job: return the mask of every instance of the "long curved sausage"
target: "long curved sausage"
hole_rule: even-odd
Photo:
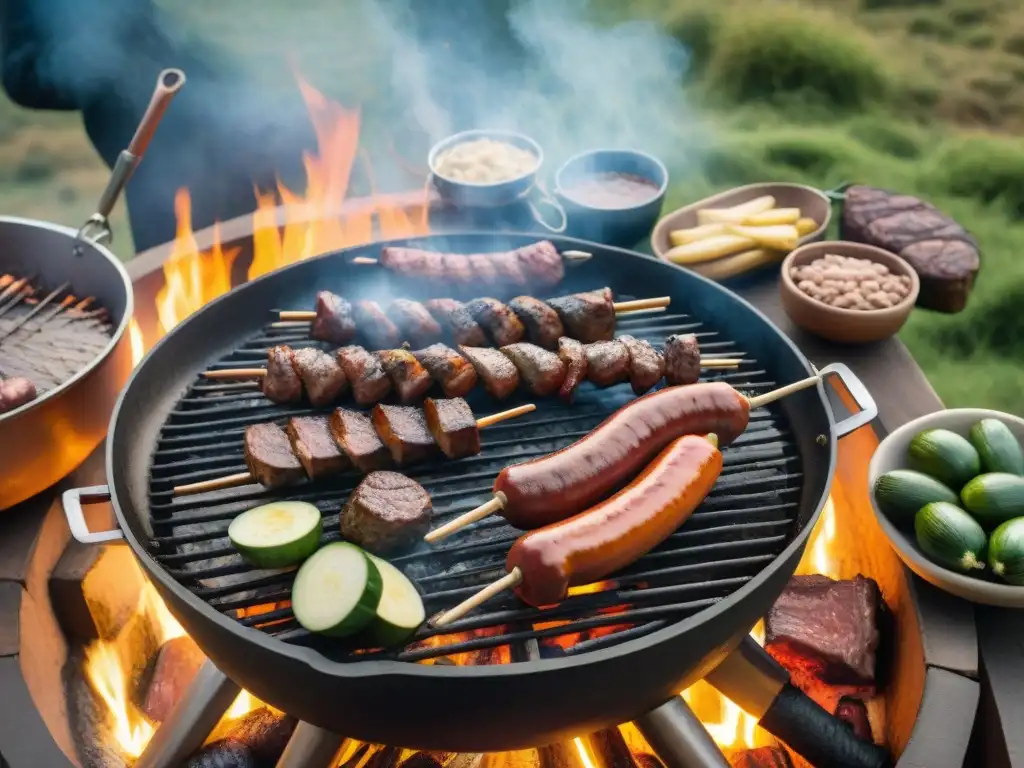
[[[749,401],[726,382],[711,382],[663,389],[639,398],[619,409],[585,437],[557,452],[503,469],[494,483],[494,491],[504,496],[502,514],[509,523],[520,529],[534,529],[566,518],[587,508],[628,482],[659,452],[674,439],[689,434],[717,433],[721,446],[727,446],[746,429],[749,417]]]
[[[519,568],[522,579],[514,591],[525,603],[537,607],[558,603],[566,597],[569,587],[593,583],[634,562],[662,542],[685,522],[712,489],[722,469],[722,456],[711,436],[686,435],[674,441],[629,485],[601,504],[565,520],[524,534],[512,546],[506,560],[507,569]]]

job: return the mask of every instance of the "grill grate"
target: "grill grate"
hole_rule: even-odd
[[[802,478],[800,458],[784,417],[775,408],[753,411],[747,431],[723,452],[724,470],[714,490],[688,522],[659,547],[595,591],[581,590],[556,607],[539,613],[506,593],[442,630],[423,628],[407,648],[356,653],[343,642],[315,637],[298,626],[287,604],[293,573],[252,569],[235,553],[226,536],[227,525],[241,511],[275,499],[309,500],[323,512],[325,541],[340,540],[338,513],[362,475],[349,473],[327,482],[270,491],[254,485],[183,497],[172,497],[171,487],[245,471],[241,440],[246,425],[311,413],[313,409],[269,404],[253,383],[213,383],[199,377],[172,412],[161,433],[152,462],[150,493],[155,558],[180,582],[219,611],[286,642],[309,645],[338,662],[384,657],[413,662],[469,653],[470,664],[510,662],[509,648],[532,640],[543,653],[574,655],[645,635],[709,607],[744,585],[780,553],[795,532]],[[485,430],[482,454],[454,462],[439,461],[402,470],[431,493],[437,525],[488,499],[499,468],[562,448],[585,434],[633,396],[628,383],[602,390],[583,384],[572,407],[555,400],[533,400],[526,394],[498,403],[477,391],[468,399],[479,416],[532,400],[538,406],[535,413]],[[495,515],[432,548],[421,543],[415,550],[390,559],[420,587],[429,614],[452,606],[504,573],[504,556],[519,533]],[[749,394],[764,393],[777,385],[749,352],[688,315],[665,313],[619,317],[617,331],[644,338],[658,348],[671,333],[697,332],[703,357],[744,357],[739,370],[717,372],[707,380],[725,380]],[[262,366],[268,348],[276,344],[317,345],[301,328],[267,325],[212,368]]]

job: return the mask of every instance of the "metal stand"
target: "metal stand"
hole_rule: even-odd
[[[680,696],[676,696],[668,702],[637,719],[633,722],[667,768],[729,768],[729,763],[700,721]]]
[[[299,722],[275,768],[331,768],[345,740],[343,737],[304,722]]]
[[[789,679],[788,673],[781,667],[748,635],[717,667],[705,676],[705,680],[746,712],[760,719],[770,707]]]

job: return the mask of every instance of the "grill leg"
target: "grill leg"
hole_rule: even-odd
[[[135,763],[133,768],[177,768],[199,748],[238,695],[241,689],[207,660],[200,669],[169,717],[157,730],[143,753]]]
[[[697,717],[680,696],[675,696],[670,701],[640,717],[633,722],[667,768],[729,768],[729,763]]]
[[[275,768],[332,768],[334,761],[346,738],[301,721],[297,726]]]

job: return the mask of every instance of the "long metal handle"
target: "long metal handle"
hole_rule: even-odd
[[[729,768],[729,762],[695,714],[680,696],[675,696],[671,700],[633,722],[667,768]]]
[[[123,542],[124,538],[122,531],[118,529],[96,532],[90,532],[84,516],[83,505],[93,503],[106,503],[112,498],[107,485],[69,489],[62,494],[62,503],[67,521],[73,537],[79,542],[85,544],[117,543]]]
[[[864,385],[848,366],[841,363],[832,363],[818,371],[823,380],[829,374],[836,375],[850,394],[860,409],[858,413],[851,415],[836,424],[836,437],[840,438],[873,421],[878,416],[878,408],[872,396]]]

